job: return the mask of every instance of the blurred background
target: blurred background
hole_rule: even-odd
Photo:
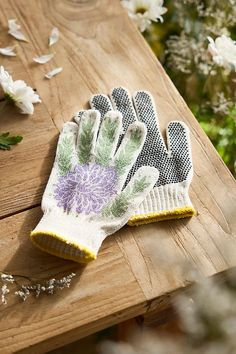
[[[236,71],[236,67],[231,69],[215,64],[208,50],[209,36],[214,39],[220,36],[224,35],[235,40],[236,36],[236,2],[228,0],[211,0],[207,1],[197,0],[165,0],[164,5],[168,10],[163,16],[163,22],[152,22],[143,33],[145,38],[188,105],[233,175],[236,176]],[[226,46],[225,51],[236,62],[236,52]]]

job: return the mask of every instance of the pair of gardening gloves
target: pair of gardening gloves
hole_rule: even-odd
[[[147,91],[137,91],[132,98],[126,89],[120,87],[112,90],[110,97],[100,94],[93,96],[90,102],[91,109],[79,112],[75,117],[75,122],[65,123],[59,138],[55,160],[47,186],[43,196],[42,203],[43,217],[30,236],[34,244],[42,250],[54,255],[81,263],[86,263],[96,258],[100,247],[104,239],[121,228],[127,223],[132,226],[144,224],[161,220],[181,218],[192,216],[195,212],[189,197],[188,190],[192,179],[193,171],[189,135],[189,130],[183,122],[173,121],[168,124],[167,131],[167,148],[159,129],[155,105],[152,97]]]

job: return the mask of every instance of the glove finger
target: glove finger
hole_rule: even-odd
[[[112,104],[113,104],[114,109],[115,109],[122,113],[123,119],[123,126],[124,132],[126,132],[130,124],[138,120],[134,109],[132,99],[127,89],[126,89],[122,87],[118,87],[113,89],[110,95]]]
[[[78,160],[80,164],[84,164],[90,162],[91,158],[94,154],[94,152],[97,136],[100,123],[100,114],[98,111],[94,110],[86,110],[81,117],[79,124],[78,134],[77,141],[77,152]]]
[[[106,113],[102,121],[100,128],[95,151],[96,161],[101,164],[106,166],[109,164],[110,160],[113,156],[117,147],[119,137],[122,127],[122,116],[120,112],[116,111],[110,111]]]
[[[184,122],[177,121],[173,121],[168,124],[167,131],[167,142],[169,151],[171,155],[175,161],[176,167],[180,174],[180,180],[184,180],[187,178],[188,174],[192,168],[191,146],[190,145],[189,130]]]
[[[133,176],[128,184],[122,192],[123,193],[124,193],[127,199],[128,196],[129,204],[129,212],[131,215],[144,200],[148,194],[153,188],[157,181],[159,177],[159,172],[156,168],[148,166],[141,166],[136,172]]]
[[[122,142],[117,151],[114,158],[114,163],[117,173],[119,177],[119,189],[122,190],[123,186],[128,174],[136,160],[139,154],[142,149],[146,136],[146,128],[144,124],[140,122],[133,122],[129,127],[123,138]]]
[[[160,131],[158,121],[158,117],[157,117],[155,104],[153,98],[149,92],[143,91],[137,91],[133,96],[133,100],[134,104],[137,114],[138,119],[146,125],[147,129],[147,138],[145,148],[151,147],[154,151],[157,150],[160,152],[165,153],[166,151],[166,146]],[[147,160],[147,164],[149,164],[148,162]]]
[[[81,110],[79,111],[75,114],[73,118],[78,125],[83,114],[86,110]]]
[[[100,112],[101,116],[102,120],[104,116],[108,111],[113,110],[112,104],[108,96],[101,94],[96,94],[98,95],[93,95],[89,102],[92,109],[98,110]]]
[[[58,142],[56,156],[54,166],[56,168],[60,175],[64,175],[72,169],[75,155],[76,153],[76,140],[78,131],[78,127],[76,123],[72,122],[68,122],[63,125],[63,128],[61,133],[60,134]]]

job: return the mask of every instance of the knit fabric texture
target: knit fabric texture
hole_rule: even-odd
[[[158,169],[160,174],[153,191],[147,197],[140,207],[136,209],[129,222],[130,225],[138,225],[145,223],[167,219],[186,217],[193,216],[196,212],[189,198],[189,188],[193,174],[193,167],[189,134],[189,130],[185,123],[181,121],[173,121],[169,122],[166,132],[167,138],[167,147],[164,141],[159,127],[155,104],[153,99],[150,93],[146,91],[136,91],[132,98],[128,91],[122,87],[112,89],[110,96],[99,94],[93,96],[90,101],[90,106],[100,112],[102,117],[111,110],[115,109],[122,113],[123,117],[123,134],[125,133],[129,125],[138,121],[143,122],[147,128],[147,137],[144,146],[135,163],[128,175],[125,184],[127,185],[132,177],[139,167],[146,165],[152,166]],[[121,135],[119,142],[123,139]]]
[[[130,180],[128,184],[125,184],[127,177],[143,146],[146,136],[146,126],[141,122],[133,122],[128,128],[117,150],[117,146],[122,127],[122,113],[115,111],[110,111],[105,114],[102,121],[99,112],[95,110],[89,110],[82,113],[76,123],[70,122],[65,124],[59,138],[55,160],[49,180],[42,199],[42,208],[44,215],[37,226],[31,233],[31,241],[42,250],[57,256],[83,263],[95,259],[104,238],[120,229],[128,221],[136,206],[140,205],[157,181],[159,173],[155,167],[145,166],[138,169]]]

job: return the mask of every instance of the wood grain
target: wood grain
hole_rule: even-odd
[[[3,353],[14,352],[24,347],[24,353],[44,353],[52,348],[59,347],[63,344],[72,342],[79,338],[111,325],[119,322],[125,318],[129,318],[145,312],[146,300],[144,295],[124,258],[115,238],[110,238],[103,246],[98,260],[89,264],[86,268],[73,262],[65,261],[37,250],[28,239],[29,232],[39,220],[42,215],[39,207],[1,220],[1,230],[7,230],[6,234],[1,234],[0,247],[2,251],[1,264],[6,269],[10,269],[13,274],[33,275],[37,278],[60,277],[73,271],[77,274],[71,288],[58,292],[52,296],[41,297],[37,301],[33,298],[24,303],[10,296],[8,306],[1,306],[0,329],[0,347]]]
[[[11,299],[8,307],[1,306],[0,327],[0,346],[3,353],[21,352],[26,353],[44,353],[101,329],[129,318],[162,308],[162,302],[168,303],[169,295],[186,287],[189,282],[180,264],[190,262],[203,274],[207,276],[219,273],[236,264],[233,254],[236,250],[235,237],[236,221],[235,214],[236,198],[235,181],[157,60],[122,8],[118,0],[92,0],[88,1],[56,0],[0,0],[0,43],[2,47],[15,42],[7,35],[6,24],[8,18],[17,18],[31,43],[17,42],[18,57],[9,59],[1,57],[1,64],[18,79],[23,79],[36,89],[43,102],[37,105],[33,117],[24,117],[11,109],[0,118],[0,130],[24,135],[24,141],[9,152],[0,151],[1,206],[0,214],[3,218],[0,222],[0,268],[13,272],[43,277],[59,276],[73,270],[79,275],[71,288],[51,297],[43,297],[36,301],[32,299],[22,304]],[[177,119],[184,120],[190,128],[195,172],[190,192],[193,203],[199,214],[190,220],[163,222],[136,228],[127,227],[105,241],[97,260],[83,268],[70,262],[66,262],[45,254],[35,249],[28,239],[29,231],[35,227],[41,215],[39,204],[52,166],[58,133],[63,123],[69,120],[76,111],[86,106],[90,95],[99,92],[108,93],[112,87],[120,85],[126,87],[132,91],[140,89],[149,90],[154,96],[158,110],[162,131],[170,120]],[[51,62],[43,66],[34,65],[31,60],[34,56],[48,53],[47,40],[52,26],[57,26],[61,33],[60,41],[51,49],[57,53]],[[63,66],[63,72],[50,81],[43,79],[44,73],[57,66]]]

